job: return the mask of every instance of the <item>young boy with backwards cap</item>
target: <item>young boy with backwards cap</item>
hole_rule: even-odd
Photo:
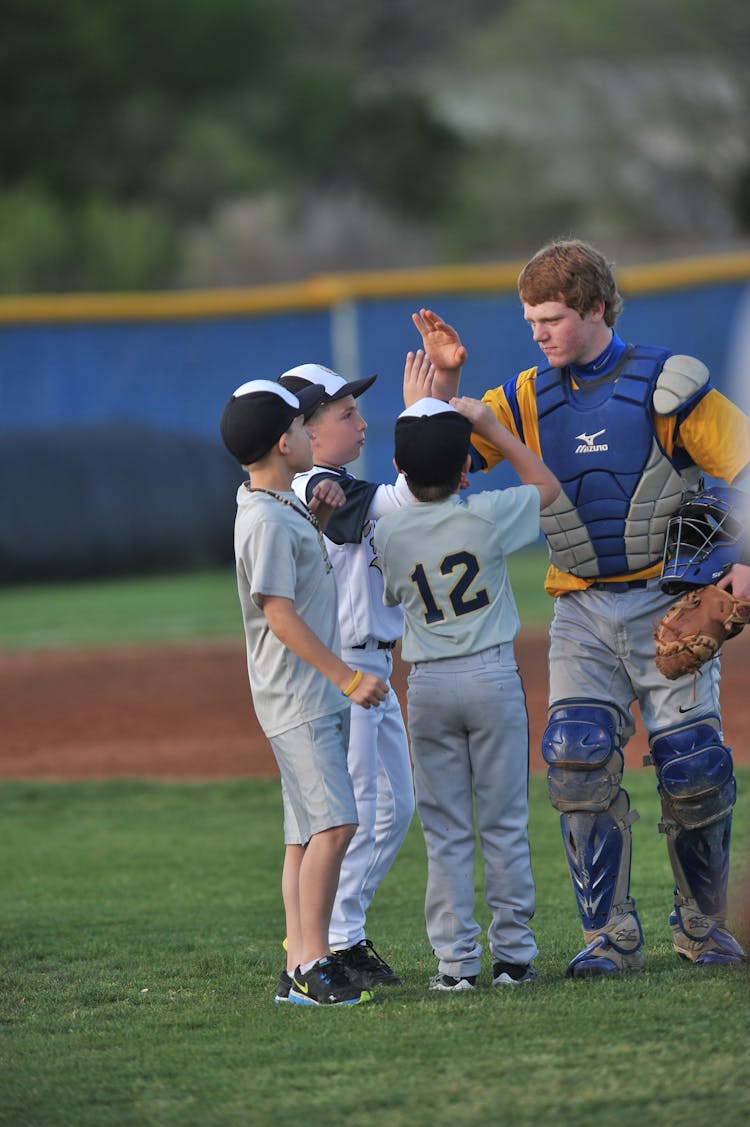
[[[326,480],[317,486],[309,510],[302,507],[290,487],[294,475],[311,467],[312,454],[302,415],[322,402],[323,388],[314,385],[296,395],[272,381],[256,380],[239,386],[223,410],[220,427],[225,446],[252,476],[238,489],[235,544],[238,587],[246,636],[248,672],[257,718],[271,744],[281,774],[286,844],[282,883],[288,942],[288,964],[280,979],[276,1000],[306,1005],[354,1005],[372,998],[329,951],[328,928],[341,860],[357,826],[356,804],[346,761],[350,701],[366,709],[380,705],[388,688],[377,675],[350,668],[340,657],[335,581],[319,526],[344,499],[336,484]]]
[[[529,922],[533,915],[535,893],[528,842],[528,725],[524,694],[512,647],[520,625],[504,557],[538,538],[540,508],[550,504],[560,491],[559,481],[535,455],[505,429],[483,403],[464,397],[445,402],[428,396],[404,410],[395,424],[395,462],[419,504],[384,516],[375,530],[375,543],[383,572],[387,605],[404,605],[403,658],[412,663],[408,680],[407,715],[414,768],[417,808],[426,841],[428,869],[425,909],[427,934],[439,964],[429,988],[447,992],[473,989],[481,966],[480,928],[474,919],[474,806],[485,870],[485,894],[492,918],[488,933],[495,986],[530,982],[538,975],[532,963],[538,952]],[[468,469],[471,428],[501,450],[524,484],[461,498],[458,492],[462,475]]]
[[[389,870],[407,833],[414,811],[414,791],[407,736],[398,698],[390,683],[393,666],[392,652],[402,632],[403,616],[400,607],[383,605],[383,579],[378,567],[372,538],[377,521],[385,513],[415,501],[401,475],[393,486],[357,479],[345,467],[360,455],[367,426],[355,401],[374,383],[376,376],[349,381],[322,365],[307,363],[288,370],[279,381],[295,392],[320,383],[326,391],[322,404],[305,420],[313,451],[314,466],[293,479],[293,488],[302,501],[309,504],[322,481],[336,481],[343,490],[346,502],[331,515],[325,534],[337,584],[343,659],[381,677],[388,686],[388,695],[377,711],[352,713],[347,760],[354,787],[359,825],[342,862],[329,933],[330,946],[366,987],[401,985],[401,980],[366,936],[366,914],[376,891]],[[421,396],[430,377],[430,364],[421,350],[406,356],[403,388],[405,405]]]

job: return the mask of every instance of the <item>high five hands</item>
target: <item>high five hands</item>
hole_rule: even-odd
[[[435,370],[425,352],[420,349],[415,352],[407,352],[405,361],[403,383],[403,398],[405,407],[411,406],[420,399],[433,396],[433,385]]]
[[[423,308],[417,313],[412,313],[412,321],[422,337],[424,350],[435,369],[439,369],[446,372],[458,372],[467,359],[467,351],[455,329],[444,321],[433,311]]]

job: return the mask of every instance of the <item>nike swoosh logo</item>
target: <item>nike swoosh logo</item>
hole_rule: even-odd
[[[678,712],[682,714],[686,713],[694,709],[699,706],[697,704],[686,708],[681,706],[678,707]]]
[[[303,984],[294,979],[294,985],[295,989],[304,994],[307,995],[309,992],[308,984],[306,983]]]

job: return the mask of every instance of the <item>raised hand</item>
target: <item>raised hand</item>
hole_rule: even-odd
[[[403,394],[404,406],[408,407],[422,398],[431,396],[433,392],[433,385],[435,369],[424,351],[420,349],[415,352],[407,352],[405,361],[403,385]]]
[[[435,368],[447,372],[458,372],[467,359],[467,350],[463,345],[456,330],[441,319],[436,312],[422,308],[418,313],[412,313],[412,321],[422,337],[424,349]]]

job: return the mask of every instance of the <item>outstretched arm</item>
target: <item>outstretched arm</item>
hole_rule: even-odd
[[[557,498],[561,488],[559,480],[537,455],[526,446],[499,422],[488,405],[478,400],[468,397],[452,397],[450,404],[470,421],[475,432],[492,444],[511,465],[523,484],[535,485],[540,493],[540,506],[543,510]]]
[[[447,401],[458,392],[461,370],[467,358],[467,352],[454,328],[442,320],[436,312],[422,308],[418,313],[412,313],[412,321],[422,337],[424,349],[435,369],[432,396]]]

